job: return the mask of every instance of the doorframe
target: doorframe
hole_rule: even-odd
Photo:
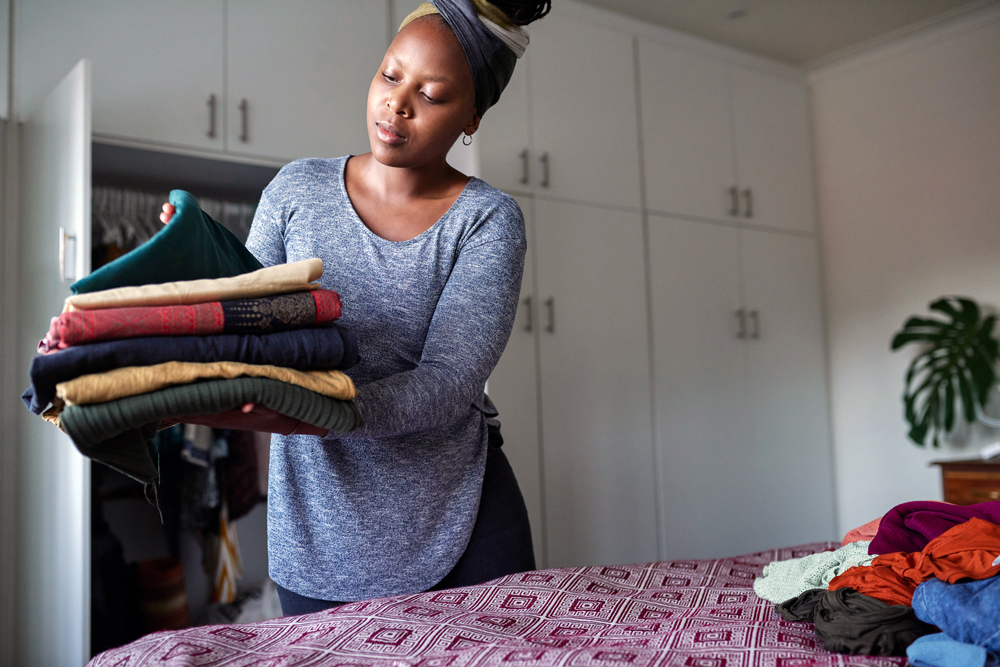
[[[0,0],[0,10],[7,34],[6,120],[0,122],[0,283],[5,288],[0,290],[0,423],[2,427],[0,434],[0,665],[13,665],[15,657],[17,600],[16,584],[18,537],[17,512],[17,453],[19,440],[18,387],[18,339],[17,335],[19,283],[19,237],[18,220],[19,182],[18,174],[19,126],[13,116],[14,1]]]

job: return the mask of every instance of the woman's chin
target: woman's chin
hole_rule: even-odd
[[[418,161],[413,159],[404,148],[403,146],[393,147],[389,147],[380,142],[372,142],[371,147],[371,152],[374,159],[384,166],[400,168],[410,168],[419,166]]]

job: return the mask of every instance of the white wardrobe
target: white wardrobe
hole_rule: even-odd
[[[529,504],[539,563],[550,567],[726,555],[834,537],[833,504],[823,331],[806,84],[802,73],[700,41],[567,2],[530,29],[533,43],[500,104],[486,115],[479,131],[484,179],[517,195],[529,224],[529,257],[518,318],[508,349],[490,380],[490,393],[498,407],[507,450]]]

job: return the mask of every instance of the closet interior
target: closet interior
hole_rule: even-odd
[[[153,626],[230,622],[280,614],[273,589],[268,589],[266,539],[267,435],[176,425],[157,434],[153,454],[162,478],[156,488],[146,487],[104,465],[91,465],[91,650],[93,654],[141,636]],[[172,188],[188,190],[197,198],[203,210],[245,242],[261,192],[277,172],[277,168],[96,143],[92,143],[91,245],[92,271],[146,242],[162,226],[158,215]],[[224,504],[228,522],[219,523]]]

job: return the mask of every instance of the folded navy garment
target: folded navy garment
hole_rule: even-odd
[[[107,371],[119,367],[152,365],[172,361],[200,362],[231,361],[261,365],[271,365],[299,370],[313,370],[348,369],[357,364],[359,358],[357,341],[353,333],[337,325],[326,326],[262,335],[236,334],[227,335],[148,337],[118,340],[71,347],[61,351],[35,357],[29,371],[32,384],[21,397],[29,410],[39,415],[54,398],[56,384],[84,375]]]
[[[950,638],[959,642],[976,645],[995,651],[1000,651],[1000,575],[986,579],[950,584],[933,578],[919,585],[913,594],[913,607],[919,619],[935,625]]]
[[[177,207],[169,225],[164,226],[147,242],[72,284],[70,288],[72,295],[120,287],[171,282],[183,280],[210,279],[234,276],[264,268],[259,261],[248,251],[238,238],[201,210],[193,196],[183,190],[173,190],[169,196],[170,203]]]

